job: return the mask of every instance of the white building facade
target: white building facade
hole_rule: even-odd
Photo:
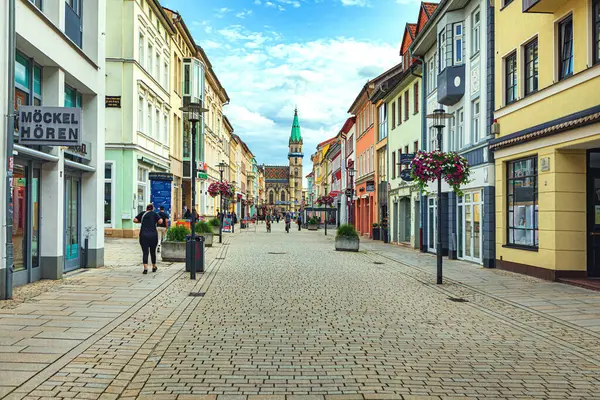
[[[60,279],[64,273],[82,267],[95,267],[104,265],[103,204],[104,181],[105,83],[105,18],[106,4],[104,0],[42,1],[15,0],[16,34],[15,79],[8,85],[14,85],[14,98],[9,100],[5,66],[9,63],[7,18],[9,11],[7,2],[2,3],[0,25],[0,75],[3,81],[0,85],[0,105],[5,116],[13,100],[15,109],[23,106],[78,107],[82,113],[82,146],[74,147],[27,146],[19,143],[18,133],[14,135],[15,140],[12,176],[13,228],[12,233],[13,253],[12,274],[7,274],[6,255],[4,245],[0,251],[2,262],[0,273],[0,299],[6,292],[5,277],[15,286],[43,279]],[[6,137],[13,134],[2,119],[2,141],[0,145],[2,176],[6,176]],[[5,231],[1,230],[0,241],[6,243]],[[5,196],[5,187],[3,182],[1,193]],[[85,254],[84,244],[86,239],[88,246]]]
[[[411,49],[413,55],[423,60],[424,116],[431,113],[436,109],[443,109],[454,116],[447,121],[443,132],[442,149],[459,153],[468,160],[472,173],[470,182],[462,188],[464,196],[456,196],[444,182],[442,190],[443,209],[442,214],[442,242],[444,255],[492,267],[495,263],[494,248],[495,236],[494,225],[495,181],[493,157],[488,148],[488,143],[492,136],[489,129],[493,121],[493,71],[493,29],[493,9],[487,1],[475,0],[466,3],[453,0],[441,3],[428,23],[418,33]],[[422,203],[423,251],[436,252],[437,184],[431,184],[428,190],[433,194],[425,197]],[[423,148],[429,151],[437,149],[436,137],[437,133],[430,120],[423,120]]]

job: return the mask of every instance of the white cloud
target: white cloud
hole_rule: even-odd
[[[253,11],[251,10],[246,10],[236,13],[236,17],[242,19],[246,18],[248,16],[252,15]]]
[[[350,6],[367,7],[371,6],[370,0],[341,0],[342,5],[345,6]]]
[[[310,158],[318,143],[335,135],[349,116],[346,112],[367,80],[386,70],[398,62],[397,49],[389,44],[376,43],[341,37],[304,42],[286,43],[281,36],[273,32],[251,32],[238,24],[219,31],[222,40],[233,47],[226,52],[218,50],[208,53],[214,68],[231,99],[231,104],[224,109],[237,133],[247,142],[260,163],[275,164],[287,164],[287,145],[291,129],[294,107],[298,107],[304,142],[304,165],[307,172],[311,165]]]

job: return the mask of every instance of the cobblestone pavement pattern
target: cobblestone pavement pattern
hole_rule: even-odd
[[[153,285],[142,279],[138,269],[126,266],[86,273],[82,287],[85,296],[94,288],[99,297],[69,297],[74,288],[66,285],[59,300],[54,293],[43,296],[35,306],[88,308],[98,304],[97,316],[85,315],[92,321],[103,317],[104,303],[123,306],[122,314],[53,362],[49,360],[39,375],[12,386],[7,398],[175,399],[226,400],[422,399],[431,398],[563,399],[567,398],[600,399],[600,335],[586,327],[503,297],[497,288],[487,293],[482,282],[472,285],[451,280],[441,288],[433,284],[429,255],[407,254],[408,264],[371,243],[364,243],[369,252],[341,253],[333,251],[333,232],[325,239],[323,231],[283,233],[283,224],[275,225],[270,235],[259,224],[258,233],[237,233],[226,238],[226,245],[215,245],[206,273],[196,282],[190,281],[177,264],[161,270],[163,277]],[[529,285],[545,294],[551,284],[510,274],[502,278],[507,287]],[[72,327],[58,326],[51,341],[21,345],[51,350]],[[588,307],[598,306],[598,295],[578,288]],[[14,366],[27,363],[23,347],[11,359]],[[109,287],[113,274],[122,277],[120,290]],[[554,288],[559,298],[564,290],[576,298],[571,289],[560,284]],[[14,309],[20,316],[29,304]],[[189,292],[203,292],[204,296],[189,296]],[[31,310],[32,319],[44,321]],[[124,312],[126,302],[135,303]],[[468,300],[459,303],[449,298]],[[30,319],[22,315],[14,320]],[[46,323],[35,325],[42,330]]]

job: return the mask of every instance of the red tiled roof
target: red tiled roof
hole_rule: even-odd
[[[416,34],[416,23],[413,24],[409,23],[408,22],[407,26],[409,30],[409,32],[412,38],[414,39]]]
[[[430,18],[431,16],[438,6],[440,4],[436,3],[423,2],[423,7],[427,13]]]
[[[338,136],[331,138],[322,142],[317,145],[317,149],[318,148],[325,145],[330,143],[334,141],[337,137]]]
[[[265,166],[265,180],[289,180],[289,166]]]

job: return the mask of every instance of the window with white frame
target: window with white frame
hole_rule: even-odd
[[[155,77],[158,82],[160,79],[160,54],[161,53],[157,52],[155,54]]]
[[[438,62],[439,60],[439,72],[443,71],[446,67],[446,56],[445,56],[447,49],[447,43],[446,30],[443,30],[439,35],[439,47],[438,51],[439,57]]]
[[[166,90],[169,91],[169,65],[166,61],[163,66],[163,79],[164,83],[163,84]]]
[[[155,131],[156,139],[160,140],[161,136],[160,123],[160,112],[158,108],[155,111]]]
[[[142,167],[138,167],[137,197],[137,214],[141,213],[145,211],[148,200],[148,170]]]
[[[138,51],[138,60],[141,66],[142,65],[143,66],[145,61],[144,58],[144,52],[145,42],[143,33],[140,32],[139,36]]]
[[[472,108],[472,121],[473,143],[477,143],[483,138],[481,134],[481,125],[480,120],[481,122],[480,113],[480,100],[478,99],[473,101]]]
[[[148,43],[148,46],[147,63],[146,67],[149,74],[152,75],[153,73],[153,62],[152,58],[154,53],[153,51],[153,47],[151,43]]]
[[[433,151],[437,150],[437,132],[435,127],[431,126],[429,128],[429,151]]]
[[[453,26],[454,33],[454,51],[453,49],[454,57],[454,65],[459,65],[463,63],[463,39],[464,41],[463,32],[463,23],[458,23]]]
[[[153,113],[153,108],[151,103],[149,102],[147,106],[147,130],[146,134],[151,137],[153,134],[153,127],[152,123]]]
[[[371,156],[370,160],[371,158],[370,172],[373,172],[374,170],[374,147],[371,147],[370,150]]]
[[[471,17],[472,29],[472,36],[471,45],[472,43],[471,49],[473,55],[480,51],[481,41],[480,33],[481,31],[481,12],[479,8],[473,12]]]
[[[428,94],[434,91],[437,85],[435,81],[436,80],[435,67],[435,55],[429,60],[428,65]]]
[[[466,136],[465,134],[464,123],[464,109],[460,108],[457,112],[457,137],[458,141],[457,145],[457,149],[461,149],[465,146],[470,143],[470,141],[467,134]]]
[[[105,165],[105,174],[104,197],[104,221],[105,227],[113,227],[113,207],[114,203],[113,198],[113,172],[112,174],[113,167],[113,163],[107,162]]]
[[[388,104],[384,103],[379,107],[379,140],[381,140],[387,137],[388,135],[387,109],[387,105]]]
[[[169,130],[169,119],[168,114],[164,114],[163,119],[163,143],[166,144],[170,144],[169,141],[168,128]]]
[[[143,96],[139,96],[138,101],[138,113],[137,117],[138,129],[139,132],[144,132],[144,105],[145,101]]]

